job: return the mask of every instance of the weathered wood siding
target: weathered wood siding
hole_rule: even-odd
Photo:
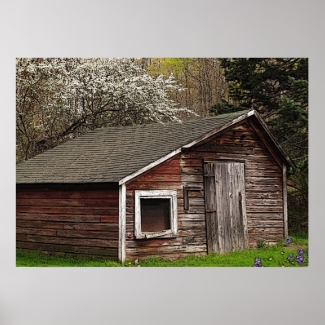
[[[244,163],[240,162],[221,162],[220,160],[216,162],[208,162],[204,164],[204,176],[205,198],[207,233],[208,253],[216,252],[217,253],[225,253],[230,251],[243,249],[248,247],[247,221],[246,214],[245,176],[244,173]]]
[[[213,161],[219,159],[225,159],[245,162],[246,209],[249,247],[255,247],[257,241],[274,242],[284,237],[282,168],[278,164],[248,122],[244,121],[222,132],[205,143],[194,147],[166,162],[137,177],[126,185],[126,259],[141,259],[150,256],[159,256],[164,258],[173,259],[191,254],[203,255],[207,253],[207,237],[203,169],[204,161]],[[134,190],[165,190],[177,190],[178,234],[173,238],[135,239],[134,234]],[[187,188],[188,205],[184,210],[184,187]]]
[[[79,190],[74,186],[75,189],[65,190],[52,188],[50,189],[26,189],[26,185],[24,189],[18,189],[16,196],[16,247],[28,250],[37,250],[45,252],[57,252],[63,254],[73,253],[73,254],[101,256],[117,260],[118,256],[118,219],[119,215],[118,210],[118,188],[102,189],[90,188]]]
[[[181,155],[182,181],[184,186],[195,187],[202,189],[202,192],[193,192],[193,198],[189,200],[190,209],[186,212],[187,216],[200,225],[203,237],[203,227],[205,222],[204,205],[204,196],[203,165],[204,160],[209,161],[213,161],[219,159],[231,159],[245,162],[246,209],[248,228],[248,238],[250,247],[255,247],[258,240],[262,240],[266,242],[275,242],[284,237],[283,206],[283,187],[282,180],[283,176],[282,169],[247,121],[246,121],[222,132],[207,142],[192,148],[187,152]]]
[[[194,218],[188,217],[183,208],[183,190],[181,178],[180,156],[179,155],[160,165],[146,173],[136,178],[126,185],[126,199],[127,203],[126,216],[126,259],[145,258],[149,256],[159,256],[164,258],[173,259],[188,255],[190,253],[206,253],[206,240],[204,230],[199,229]],[[175,238],[134,239],[134,190],[177,190],[178,235]]]

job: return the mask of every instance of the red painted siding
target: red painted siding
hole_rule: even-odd
[[[118,190],[112,189],[106,189],[97,190],[93,189],[87,190],[35,189],[23,189],[17,191],[16,204],[16,247],[28,250],[38,250],[44,252],[56,252],[64,255],[70,253],[75,254],[86,255],[101,256],[117,260],[118,256]]]
[[[181,217],[183,210],[183,190],[181,180],[180,156],[179,155],[168,161],[165,162],[133,180],[126,185],[126,203],[127,207],[126,218],[126,259],[144,258],[150,256],[159,256],[171,259],[183,256],[190,252],[192,248],[187,244],[188,234],[185,228],[181,226],[182,221]],[[175,238],[157,238],[146,240],[141,240],[135,239],[134,234],[134,190],[177,190],[178,229],[178,236]]]

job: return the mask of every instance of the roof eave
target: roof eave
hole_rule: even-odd
[[[119,181],[119,185],[125,184],[126,183],[130,181],[134,178],[138,176],[156,166],[166,161],[181,152],[182,148],[182,147],[179,148],[173,151],[167,155],[153,162],[148,165],[129,175],[123,178]]]

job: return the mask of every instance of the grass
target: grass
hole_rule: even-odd
[[[118,262],[109,260],[102,258],[91,257],[85,258],[80,257],[76,256],[62,256],[45,254],[37,251],[23,251],[20,249],[16,249],[16,266],[19,267],[76,267],[119,267],[122,265]]]
[[[306,259],[306,253],[308,250],[308,234],[304,233],[291,234],[291,243],[287,246],[284,240],[279,242],[277,245],[271,246],[260,244],[261,248],[253,249],[247,249],[243,251],[231,252],[224,254],[212,254],[198,257],[193,255],[173,261],[166,260],[156,257],[152,257],[137,263],[130,261],[126,261],[124,266],[117,262],[101,258],[90,257],[86,259],[75,256],[61,256],[44,254],[36,251],[27,252],[17,249],[16,254],[16,266],[19,267],[103,267],[250,267],[254,266],[255,258],[259,258],[263,267],[299,267],[308,266]],[[305,262],[301,265],[296,262],[297,252],[298,249],[303,249]],[[291,253],[294,258],[293,262],[287,259]]]

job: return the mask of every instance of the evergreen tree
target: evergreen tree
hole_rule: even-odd
[[[244,109],[254,109],[259,112],[281,145],[288,153],[298,167],[295,173],[291,172],[288,183],[300,205],[306,216],[308,207],[308,58],[241,58],[239,59],[221,59],[221,65],[224,69],[228,86],[229,98],[234,102],[230,103],[224,100],[213,105],[210,109],[211,114],[217,114]]]
[[[221,65],[225,71],[225,76],[228,83],[228,87],[229,97],[233,100],[235,105],[223,100],[213,105],[210,109],[211,114],[228,112],[243,109],[254,109],[259,112],[275,135],[280,144],[283,145],[297,163],[305,158],[308,152],[308,59],[303,58],[285,59],[287,58],[273,59],[250,58],[248,59],[243,58],[241,59],[221,59]]]

